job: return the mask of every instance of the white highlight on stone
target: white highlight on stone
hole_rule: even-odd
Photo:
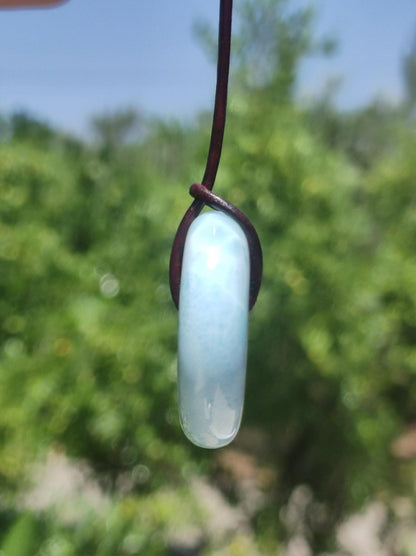
[[[178,387],[180,419],[185,434],[194,444],[206,448],[219,448],[231,442],[237,433],[240,425],[244,400],[247,347],[250,262],[247,240],[241,226],[230,217],[221,212],[211,211],[201,215],[190,225],[185,244],[182,266],[179,306],[178,363]]]

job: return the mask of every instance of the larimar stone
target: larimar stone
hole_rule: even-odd
[[[179,304],[178,367],[178,385],[180,420],[186,436],[196,445],[206,448],[218,448],[231,442],[237,433],[241,422],[244,399],[247,349],[250,263],[247,240],[241,227],[230,217],[221,212],[211,211],[198,216],[188,230],[183,256]]]

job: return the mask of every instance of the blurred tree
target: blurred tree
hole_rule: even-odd
[[[416,35],[409,50],[408,54],[404,57],[403,62],[403,74],[405,89],[405,97],[407,106],[410,111],[414,111],[416,104]]]
[[[142,129],[143,123],[143,119],[135,109],[124,109],[113,113],[96,116],[93,117],[91,122],[93,130],[98,140],[104,155],[109,156],[115,149],[119,149],[129,139],[133,139],[137,140]]]
[[[293,8],[288,0],[263,0],[259,1],[243,0],[237,7],[237,20],[236,24],[237,32],[234,40],[235,48],[233,56],[236,66],[236,72],[240,79],[243,86],[267,91],[270,97],[281,104],[287,101],[293,100],[300,61],[305,57],[318,54],[329,54],[335,49],[335,43],[333,39],[315,40],[312,33],[312,23],[314,16],[314,11],[311,7]]]
[[[18,141],[29,140],[41,144],[45,144],[50,142],[52,138],[56,136],[57,132],[48,124],[40,121],[36,118],[24,112],[17,112],[12,115],[10,121],[11,135],[13,140],[14,139]]]
[[[311,132],[327,145],[329,149],[338,151],[349,158],[352,163],[365,171],[371,169],[375,163],[392,153],[398,148],[395,139],[395,130],[403,124],[402,108],[377,100],[365,107],[349,112],[341,112],[337,110],[330,95],[324,95],[308,108],[304,114],[306,122]]]

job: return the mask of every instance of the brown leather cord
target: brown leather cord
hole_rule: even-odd
[[[200,213],[205,205],[224,212],[231,216],[240,224],[247,238],[250,256],[250,285],[249,306],[250,310],[254,305],[260,288],[262,276],[262,252],[260,242],[255,229],[250,221],[240,210],[212,192],[220,160],[222,148],[225,126],[228,89],[232,19],[232,0],[220,0],[217,79],[216,94],[210,145],[203,179],[201,184],[193,184],[190,189],[190,193],[195,199],[185,214],[179,226],[173,243],[170,261],[170,285],[173,301],[178,309],[183,254],[186,236],[190,226]]]

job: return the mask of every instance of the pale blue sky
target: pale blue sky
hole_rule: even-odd
[[[191,117],[198,109],[211,107],[214,88],[215,70],[196,41],[193,32],[193,23],[200,18],[216,25],[218,13],[218,0],[155,0],[148,2],[141,0],[71,0],[59,8],[46,10],[0,11],[0,114],[23,108],[62,127],[81,133],[86,130],[89,115],[126,106],[133,106],[151,113],[182,118]],[[339,53],[328,61],[313,60],[303,65],[301,84],[302,95],[321,90],[329,76],[343,75],[344,79],[339,95],[340,105],[350,108],[367,102],[378,94],[394,99],[400,97],[402,89],[400,63],[413,38],[416,27],[416,0],[310,0],[318,8],[317,29],[318,33],[330,33],[339,39]],[[294,0],[295,6],[307,0]]]

